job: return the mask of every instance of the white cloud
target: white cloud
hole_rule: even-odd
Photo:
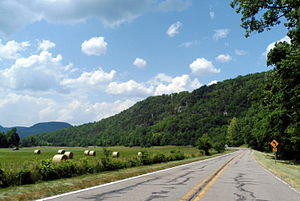
[[[217,82],[219,81],[214,80],[212,81],[211,82],[206,85],[209,86],[219,83]]]
[[[190,41],[182,43],[177,47],[182,47],[187,48],[192,46],[193,45],[199,44],[198,43],[198,41]]]
[[[62,59],[62,55],[58,55],[54,58],[51,53],[46,51],[42,51],[39,55],[32,55],[26,58],[18,58],[12,66],[3,70],[0,70],[0,88],[8,88],[18,90],[31,90],[35,91],[55,89],[59,89],[59,83],[62,77],[64,72],[69,69],[71,65],[66,65],[66,66],[61,63]]]
[[[213,31],[216,33],[213,34],[213,38],[214,40],[218,40],[222,38],[226,38],[228,35],[230,31],[229,29],[218,29]]]
[[[235,54],[241,56],[245,55],[248,53],[244,50],[235,49]]]
[[[159,74],[157,77],[159,80],[167,82],[168,83],[161,83],[156,86],[154,95],[158,95],[175,93],[183,91],[190,91],[200,87],[201,85],[197,78],[196,78],[193,80],[190,79],[189,75],[184,74],[184,75],[172,78],[163,74]]]
[[[175,23],[170,26],[166,32],[167,35],[171,37],[173,37],[177,34],[179,34],[178,28],[179,29],[182,25],[182,23],[178,21],[178,22]]]
[[[85,40],[81,45],[81,51],[86,54],[88,55],[92,55],[99,56],[105,54],[107,49],[107,43],[104,38],[105,37],[94,37],[88,40]]]
[[[141,99],[132,99],[118,100],[111,102],[96,102],[94,103],[79,99],[68,99],[66,98],[62,101],[56,101],[50,98],[44,98],[27,95],[23,95],[12,93],[0,93],[0,113],[5,115],[0,115],[0,121],[2,126],[30,126],[38,122],[53,121],[61,121],[68,122],[74,125],[77,125],[89,122],[98,121],[103,118],[105,118],[118,113],[128,108]],[[18,125],[11,123],[16,121]]]
[[[133,61],[133,65],[135,65],[137,67],[142,68],[146,66],[147,64],[146,60],[145,60],[141,58],[136,58],[134,62]]]
[[[45,51],[46,51],[52,48],[55,48],[56,44],[48,40],[41,40],[43,41],[39,41],[38,46],[38,50]]]
[[[62,80],[61,84],[64,86],[76,88],[84,88],[88,86],[86,85],[92,86],[96,86],[102,84],[106,82],[112,81],[112,80],[115,76],[116,72],[115,70],[111,70],[109,73],[105,72],[100,68],[98,70],[90,72],[84,72],[77,78],[66,78]]]
[[[165,0],[165,1],[160,2],[158,6],[160,10],[165,11],[181,11],[185,10],[191,6],[192,5],[192,1],[190,0]]]
[[[266,50],[263,54],[263,56],[267,56],[267,55],[271,50],[272,49],[274,48],[276,43],[283,42],[291,43],[291,39],[287,36],[285,36],[285,37],[277,41],[271,43],[267,46]]]
[[[204,58],[197,58],[196,60],[192,62],[189,66],[192,71],[192,73],[197,75],[201,75],[209,73],[219,73],[222,71],[219,69],[215,68],[215,67],[212,62],[207,60]]]
[[[215,59],[220,62],[222,63],[226,63],[227,62],[232,61],[232,57],[230,55],[226,54],[227,55],[221,54],[219,55],[215,58]]]
[[[21,42],[19,43],[13,40],[9,41],[5,44],[2,44],[2,40],[0,38],[0,58],[7,59],[15,59],[19,57],[20,57],[19,51],[20,52],[26,50],[26,48],[30,46],[30,43],[28,42]]]
[[[215,18],[215,12],[211,11],[209,13],[210,18],[213,19]]]
[[[140,83],[139,83],[133,80],[129,80],[129,81],[121,83],[113,82],[111,82],[108,86],[106,90],[107,93],[115,95],[123,95],[135,97],[133,96],[142,97],[149,95],[151,95],[153,92],[153,87],[148,87],[144,85],[146,84]]]

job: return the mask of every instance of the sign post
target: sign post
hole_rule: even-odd
[[[272,146],[272,151],[274,152],[275,156],[275,163],[277,159],[277,147],[279,143],[274,139],[271,143],[270,141],[270,145]]]

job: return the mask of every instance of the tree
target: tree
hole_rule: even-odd
[[[289,29],[294,29],[299,26],[299,15],[300,9],[299,11],[300,1],[298,0],[233,0],[231,3],[231,7],[236,8],[236,12],[243,14],[241,19],[242,23],[241,25],[246,31],[246,38],[251,34],[249,33],[256,31],[260,33],[266,30],[270,30],[272,27],[281,23],[280,19],[284,17],[287,21],[284,25]]]
[[[229,143],[229,145],[234,146],[238,146],[242,144],[243,143],[242,140],[240,130],[239,120],[235,117],[231,119],[227,129],[227,139]]]
[[[275,67],[270,73],[261,95],[261,99],[259,109],[253,120],[253,135],[256,141],[255,143],[258,148],[267,149],[266,141],[270,141],[275,138],[279,141],[279,154],[285,158],[293,158],[300,157],[300,104],[300,21],[300,0],[233,0],[230,5],[237,10],[235,11],[242,14],[242,27],[246,29],[246,38],[253,32],[261,32],[268,30],[272,27],[281,23],[281,19],[285,18],[286,23],[284,25],[288,30],[287,35],[291,38],[291,43],[283,42],[277,43],[273,49],[268,54],[267,65]]]
[[[8,142],[9,146],[13,146],[17,147],[19,146],[20,138],[18,134],[17,135],[17,130],[18,129],[14,128],[12,129],[6,133],[6,138]]]
[[[198,140],[196,142],[196,146],[197,146],[199,150],[203,150],[205,153],[205,155],[209,155],[209,149],[212,148],[212,144],[210,139],[207,133],[205,134],[203,134],[202,137],[198,138]]]

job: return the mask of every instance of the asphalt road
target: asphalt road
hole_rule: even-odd
[[[43,199],[46,200],[79,201],[81,200],[96,201],[180,201],[190,200],[217,201],[296,201],[300,201],[300,194],[272,175],[262,167],[253,159],[251,150],[246,149],[227,155],[203,161],[196,162],[189,164],[161,171],[116,182],[55,197]]]

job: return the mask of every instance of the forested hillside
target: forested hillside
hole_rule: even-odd
[[[102,146],[115,145],[138,146],[165,145],[195,145],[196,140],[207,132],[213,142],[225,142],[226,138],[227,128],[232,118],[243,119],[246,115],[248,110],[252,104],[252,93],[263,84],[266,73],[257,73],[228,80],[209,86],[204,86],[190,93],[184,92],[166,95],[150,97],[137,103],[130,108],[118,114],[94,123],[90,123],[79,126],[71,127],[54,132],[27,137],[22,142],[24,146],[43,145],[68,146],[80,146],[97,145]],[[235,135],[233,142],[236,145],[244,143],[243,138]],[[239,132],[238,135],[243,135]]]

